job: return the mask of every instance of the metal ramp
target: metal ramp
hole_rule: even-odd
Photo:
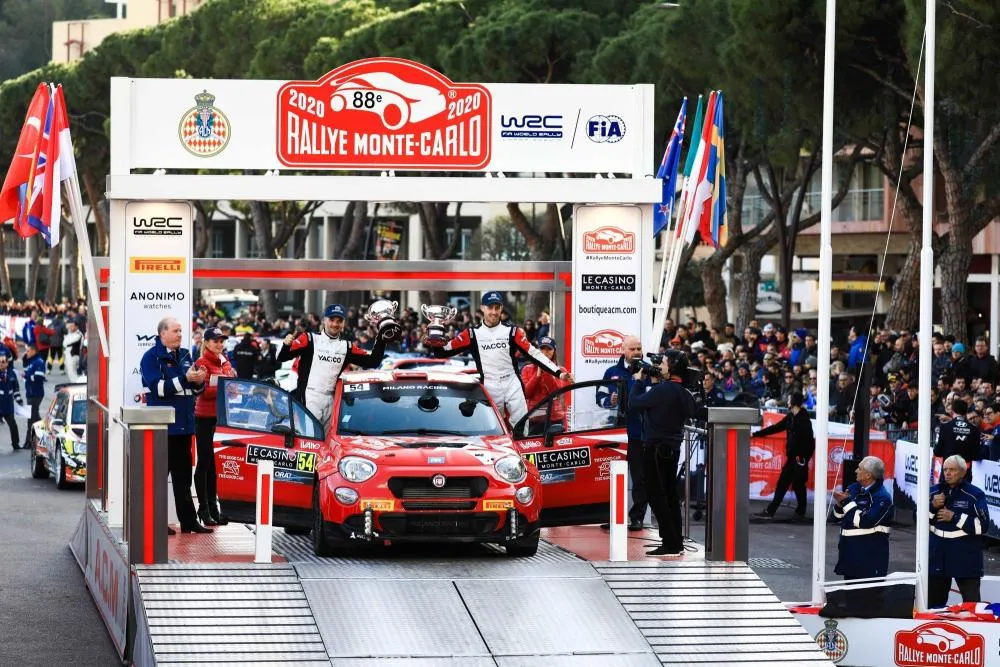
[[[594,563],[596,568],[664,665],[732,665],[741,667],[771,665],[832,665],[829,659],[771,591],[749,567],[742,563],[713,563],[693,558],[678,562],[657,562],[639,561]]]
[[[136,566],[136,605],[137,619],[136,664],[168,665],[172,667],[239,663],[261,665],[331,665],[302,587],[292,566],[286,564],[258,565],[235,563]]]

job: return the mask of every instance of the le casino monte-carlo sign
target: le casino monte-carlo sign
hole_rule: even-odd
[[[144,137],[131,147],[131,168],[217,169],[482,171],[592,173],[633,173],[644,141],[642,129],[651,105],[649,86],[456,83],[440,72],[416,62],[395,58],[371,58],[346,64],[313,81],[212,80],[182,79],[130,79],[132,124]]]

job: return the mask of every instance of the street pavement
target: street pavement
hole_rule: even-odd
[[[120,664],[114,648],[86,587],[83,575],[67,545],[85,506],[83,488],[56,490],[54,480],[35,480],[30,476],[28,451],[11,449],[9,432],[5,424],[0,424],[0,582],[0,665],[41,666],[76,664],[96,667]],[[50,375],[48,388],[66,380],[63,374]],[[26,420],[18,420],[23,442]]]

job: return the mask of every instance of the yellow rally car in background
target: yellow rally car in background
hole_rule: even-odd
[[[87,384],[58,384],[55,396],[44,416],[31,425],[31,447],[30,466],[32,477],[39,479],[55,476],[57,488],[63,489],[74,483],[84,483],[86,478]]]

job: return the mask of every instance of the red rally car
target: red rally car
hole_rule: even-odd
[[[560,389],[538,403],[520,423],[509,429],[476,376],[430,369],[345,372],[337,383],[330,429],[325,435],[316,417],[286,391],[266,383],[233,378],[220,379],[216,447],[219,497],[224,511],[232,520],[254,522],[256,463],[262,459],[274,461],[274,524],[291,533],[310,533],[316,555],[329,555],[364,544],[410,541],[496,542],[514,557],[535,554],[541,527],[602,522],[609,517],[609,462],[626,458],[624,399],[612,408],[600,407],[599,394],[616,391],[625,399],[624,383],[616,380],[583,382]]]

